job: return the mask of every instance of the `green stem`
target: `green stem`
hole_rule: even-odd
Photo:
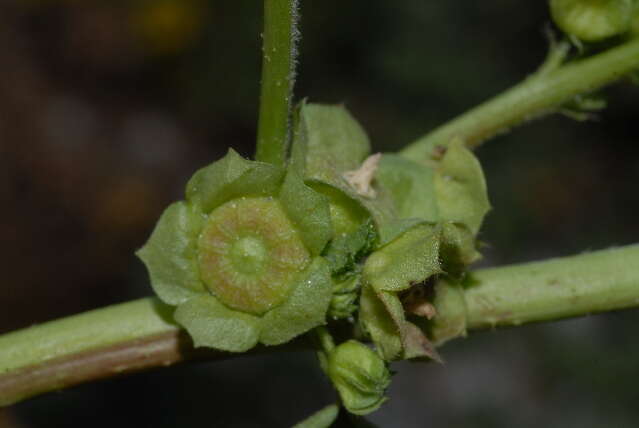
[[[416,160],[429,159],[437,146],[445,146],[457,138],[461,139],[470,147],[476,147],[485,140],[535,118],[555,112],[565,103],[578,95],[596,90],[617,80],[635,69],[639,68],[639,37],[589,58],[567,64],[550,71],[544,68],[542,73],[537,73],[503,93],[436,129],[404,148],[401,153],[406,156]]]
[[[457,288],[444,283],[439,285],[436,306],[439,313],[434,331],[436,343],[440,343],[465,334],[465,329],[474,330],[506,326],[516,326],[527,323],[553,320],[639,306],[639,245],[622,247],[543,261],[479,270],[473,273],[469,285]]]
[[[280,166],[284,165],[290,132],[290,114],[295,74],[296,45],[299,35],[297,26],[298,16],[297,0],[264,0],[264,20],[262,74],[256,156],[256,160],[273,163]]]
[[[0,336],[0,406],[6,406],[32,396],[101,378],[197,359],[227,358],[236,355],[208,350],[194,350],[189,338],[172,321],[172,309],[155,298],[147,298],[100,309],[16,331]],[[438,285],[436,305],[438,312],[433,338],[439,343],[464,334],[466,329],[472,330],[503,326],[514,326],[529,322],[542,321],[639,306],[639,244],[553,260],[480,270],[473,273],[473,283],[464,289],[442,283]],[[333,345],[329,334],[323,327],[316,331],[324,349],[330,350]],[[311,347],[303,339],[292,344],[295,349]],[[270,352],[288,348],[276,347],[262,347],[256,352]]]

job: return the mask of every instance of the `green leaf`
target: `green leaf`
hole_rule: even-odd
[[[287,342],[299,335],[313,328],[325,323],[326,314],[331,298],[331,279],[328,263],[318,256],[301,276],[287,301],[267,313],[263,317],[263,329],[259,341],[267,345],[275,345]]]
[[[431,276],[442,272],[439,260],[440,234],[440,229],[430,225],[419,225],[403,233],[400,237],[373,253],[367,260],[363,271],[365,281],[377,291],[390,291],[399,292],[407,289],[411,286],[422,282]]]
[[[164,211],[147,243],[137,253],[138,257],[144,262],[149,272],[152,287],[163,302],[173,305],[177,305],[206,290],[199,277],[197,262],[196,248],[197,236],[201,230],[202,220],[202,214],[185,202],[178,202],[171,205]]]
[[[441,220],[456,222],[466,225],[474,235],[477,235],[485,216],[490,209],[485,179],[479,162],[471,152],[463,146],[462,142],[457,142],[450,145],[440,164],[434,179],[434,183]]]
[[[312,255],[319,255],[333,235],[328,198],[318,193],[307,186],[295,172],[289,171],[280,190],[279,199],[289,218],[294,224],[300,233],[302,239]]]
[[[187,329],[193,340],[196,347],[208,347],[231,352],[244,352],[252,348],[257,344],[261,329],[261,321],[258,317],[230,309],[219,302],[212,296],[204,294],[193,298],[178,306],[174,316],[176,321]]]
[[[332,404],[318,411],[303,421],[295,425],[293,428],[326,428],[330,427],[337,418],[339,411],[339,406],[336,404]]]
[[[187,200],[202,207],[203,212],[208,213],[216,207],[232,199],[244,196],[268,196],[276,194],[282,182],[284,171],[270,164],[248,160],[243,158],[232,149],[231,148],[225,157],[197,171],[187,184],[186,195]]]

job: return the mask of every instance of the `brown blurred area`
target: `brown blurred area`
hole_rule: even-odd
[[[258,1],[136,0],[125,2],[90,0],[3,0],[0,4],[0,208],[0,333],[151,293],[145,270],[133,254],[146,240],[163,208],[181,197],[186,180],[198,168],[220,157],[231,146],[248,157],[253,149],[259,86],[261,8]],[[303,1],[302,41],[297,95],[318,102],[343,102],[366,128],[377,151],[393,151],[436,126],[521,80],[537,66],[547,51],[542,29],[549,23],[545,2],[382,0],[354,0],[350,2]],[[472,336],[443,348],[447,366],[400,364],[390,392],[391,400],[370,419],[384,427],[635,427],[639,425],[637,310]],[[486,243],[484,265],[520,262],[639,242],[639,130],[639,88],[624,82],[604,92],[610,105],[594,121],[579,123],[557,116],[529,124],[482,146],[477,152],[485,167],[493,207],[480,238]],[[0,428],[148,426],[158,427],[287,427],[334,399],[312,355],[295,353],[176,368],[93,384],[31,400],[0,414]]]

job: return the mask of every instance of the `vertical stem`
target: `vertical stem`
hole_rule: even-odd
[[[298,23],[298,0],[264,0],[264,18],[262,76],[258,126],[256,160],[268,162],[278,165],[284,165],[290,132],[289,127],[292,93],[295,77],[295,60],[297,52],[296,43],[299,38]]]

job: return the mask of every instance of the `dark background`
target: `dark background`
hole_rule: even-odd
[[[248,156],[253,149],[259,87],[261,7],[258,1],[136,0],[126,1],[3,0],[0,4],[0,262],[0,332],[151,294],[146,272],[132,252],[144,243],[165,205],[181,197],[184,184],[194,170],[218,158],[231,146]],[[366,128],[377,151],[393,151],[436,126],[523,79],[542,61],[547,47],[542,33],[549,19],[544,1],[380,0],[324,1],[303,1],[302,40],[297,95],[318,102],[343,102]],[[447,365],[398,363],[388,403],[370,419],[385,427],[639,427],[639,344],[636,331],[639,311],[629,311],[481,334],[449,344],[443,350]],[[605,91],[610,105],[593,122],[577,123],[559,115],[526,125],[481,147],[477,152],[485,167],[493,207],[480,238],[487,243],[485,265],[540,259],[639,241],[639,152],[638,137],[639,89],[625,82]],[[310,352],[283,356],[263,356],[174,368],[107,381],[37,398],[0,412],[0,427],[287,427],[334,399]]]

